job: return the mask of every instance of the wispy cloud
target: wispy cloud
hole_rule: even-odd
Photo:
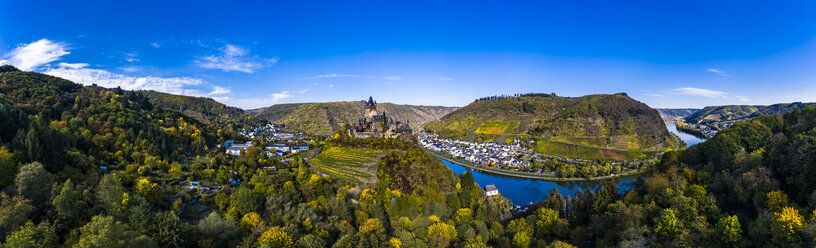
[[[159,48],[162,46],[157,42],[153,42],[149,44],[151,45],[151,46],[155,48]]]
[[[139,67],[135,66],[127,66],[123,67],[120,67],[121,70],[127,72],[137,72],[143,70]]]
[[[660,94],[645,93],[643,94],[647,96],[660,97],[664,97],[664,95]]]
[[[138,53],[126,53],[125,56],[125,60],[129,62],[136,62],[141,61],[138,58]]]
[[[750,102],[750,99],[744,96],[734,96],[738,101],[743,102]]]
[[[456,80],[454,78],[448,77],[439,77],[439,80],[448,81]]]
[[[282,91],[273,93],[264,98],[235,98],[227,96],[221,97],[211,97],[214,99],[225,104],[238,107],[244,109],[252,109],[269,106],[280,103],[284,100],[292,98],[300,94],[304,94],[310,91],[308,89],[301,90]]]
[[[400,76],[375,76],[367,75],[347,74],[325,74],[321,75],[318,75],[310,77],[302,78],[299,80],[310,80],[328,78],[357,78],[372,79],[376,79],[394,81],[398,81],[403,79],[406,77]]]
[[[219,54],[206,56],[199,58],[193,61],[202,68],[213,69],[219,69],[225,71],[236,71],[248,73],[253,73],[259,70],[277,63],[278,58],[263,58],[256,56],[249,56],[249,51],[242,47],[230,44],[228,44],[221,48]]]
[[[731,77],[730,76],[730,75],[719,69],[713,68],[708,68],[707,71],[718,74],[720,76],[723,78]]]
[[[168,78],[147,76],[149,77],[137,77],[114,73],[105,70],[80,67],[73,64],[61,63],[59,68],[51,68],[44,72],[46,74],[63,78],[85,85],[96,84],[103,87],[111,88],[120,87],[126,90],[154,90],[167,93],[197,96],[203,95],[197,90],[186,87],[206,84],[203,80],[194,78],[184,77],[172,77]]]
[[[688,87],[678,88],[673,90],[674,93],[681,95],[697,96],[715,98],[726,98],[729,93],[725,92],[707,89]]]
[[[76,69],[84,68],[90,65],[87,63],[69,63],[61,62],[57,64],[59,67],[63,67],[67,68]]]
[[[231,93],[231,90],[227,88],[218,86],[214,86],[214,89],[210,93],[206,94],[210,96],[217,95],[222,95],[226,94]]]
[[[21,44],[7,54],[0,56],[0,64],[9,64],[13,65],[19,69],[25,71],[29,71],[40,68],[42,66],[58,60],[63,56],[69,54],[67,44],[44,39],[42,39],[28,44]]]

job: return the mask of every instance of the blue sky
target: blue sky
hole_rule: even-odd
[[[551,92],[566,96],[623,92],[653,107],[695,107],[730,104],[765,104],[800,101],[816,101],[816,1],[559,1],[555,2],[453,1],[330,1],[322,2],[290,1],[270,2],[176,1],[24,1],[6,1],[0,11],[0,63],[63,77],[79,83],[131,89],[151,89],[178,94],[209,97],[240,108],[257,108],[279,103],[360,100],[372,95],[379,101],[412,104],[462,106],[482,96],[534,92]]]

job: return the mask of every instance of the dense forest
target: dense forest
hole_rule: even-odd
[[[814,247],[816,240],[816,172],[816,108],[810,107],[775,116],[761,116],[721,131],[711,139],[683,150],[667,152],[653,170],[639,179],[631,190],[622,190],[609,181],[594,191],[581,191],[570,197],[555,190],[527,211],[514,211],[510,202],[501,196],[487,197],[469,172],[457,176],[412,141],[370,138],[357,140],[342,132],[313,145],[376,150],[387,153],[379,162],[376,184],[369,188],[312,172],[307,157],[294,156],[286,160],[263,157],[263,141],[259,140],[238,156],[226,156],[222,149],[208,149],[235,134],[228,130],[211,127],[179,111],[154,105],[144,93],[77,85],[63,79],[4,66],[0,68],[0,189],[0,247],[553,247]]]

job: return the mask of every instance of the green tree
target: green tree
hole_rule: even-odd
[[[38,225],[34,225],[30,220],[25,225],[21,226],[19,230],[6,236],[6,243],[1,247],[12,248],[42,248],[55,247],[57,243],[55,227],[47,222],[43,222]]]
[[[512,240],[513,244],[514,247],[521,248],[528,248],[531,242],[531,238],[529,234],[525,231],[521,231],[523,232],[518,232],[514,235]]]
[[[159,188],[157,183],[153,183],[147,178],[143,178],[138,181],[135,187],[135,192],[146,199],[151,202],[157,202],[161,195],[161,189]]]
[[[294,242],[292,238],[289,234],[285,232],[279,227],[271,227],[261,235],[258,239],[258,243],[262,246],[267,245],[270,247],[290,248],[294,247]]]
[[[91,221],[84,226],[80,228],[81,235],[78,242],[73,246],[76,248],[86,248],[125,247],[142,248],[149,247],[156,247],[155,242],[146,237],[128,229],[126,225],[118,221],[115,221],[112,216],[102,216],[98,215],[93,217]]]
[[[298,239],[297,243],[297,247],[302,248],[319,248],[326,247],[326,242],[320,237],[316,235],[312,234],[308,234]]]
[[[227,247],[237,236],[237,231],[235,225],[228,219],[222,217],[215,213],[211,213],[206,217],[199,221],[199,222],[196,226],[196,230],[204,237],[198,241],[198,245],[204,247]]]
[[[797,210],[791,207],[784,207],[782,211],[774,213],[771,223],[771,232],[775,240],[779,244],[786,244],[798,241],[798,235],[804,228],[802,217]]]
[[[22,196],[30,200],[34,206],[41,207],[45,206],[46,203],[50,197],[51,189],[51,174],[38,162],[32,162],[21,167],[16,177],[17,192]]]
[[[57,211],[58,216],[64,220],[71,222],[77,221],[82,214],[87,208],[87,204],[83,201],[82,196],[80,191],[76,189],[72,181],[68,178],[63,184],[58,195],[56,195],[52,201],[52,203]]]
[[[30,200],[18,196],[10,197],[1,192],[0,193],[0,237],[4,237],[26,222],[30,213],[35,212],[35,208],[30,204]]]
[[[558,240],[554,241],[545,247],[548,248],[574,248],[576,247],[572,245]]]
[[[153,238],[156,240],[160,247],[179,247],[182,245],[181,230],[181,223],[179,218],[174,212],[170,211],[163,211],[155,214],[155,222],[156,230],[154,231]]]
[[[543,205],[546,208],[552,209],[560,212],[563,207],[564,201],[563,197],[557,189],[556,187],[553,187]]]
[[[735,215],[720,218],[718,222],[716,227],[717,233],[721,239],[727,243],[734,243],[738,241],[743,237],[741,235],[742,231],[741,226],[737,216]]]
[[[12,153],[10,153],[4,145],[0,149],[0,188],[4,188],[9,187],[13,184],[15,179],[15,175],[17,175],[18,165],[14,159]]]
[[[252,212],[256,212],[260,211],[263,205],[263,196],[252,190],[247,187],[240,187],[230,196],[230,206],[228,212],[228,216],[234,220],[238,220],[246,214]]]
[[[654,225],[654,232],[666,238],[673,238],[677,232],[678,228],[678,221],[673,209],[664,209],[662,214],[654,219],[655,224]]]
[[[450,241],[457,237],[457,233],[455,227],[452,225],[447,224],[443,222],[437,222],[428,227],[427,241],[433,245],[440,247],[447,247]]]
[[[558,221],[559,212],[555,210],[547,208],[540,208],[537,212],[538,220],[536,223],[539,232],[544,235],[549,235],[553,232],[553,228]]]
[[[788,206],[788,202],[789,200],[787,194],[780,190],[770,191],[766,196],[767,198],[767,206],[771,211],[772,212],[778,212],[782,211],[784,207]]]

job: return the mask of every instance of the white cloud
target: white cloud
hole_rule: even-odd
[[[673,90],[676,94],[682,95],[697,96],[715,98],[727,98],[728,93],[726,92],[712,90],[699,88],[687,87],[678,88]]]
[[[153,43],[149,44],[155,48],[160,48],[161,46],[160,44],[156,42],[151,42]]]
[[[215,100],[231,106],[235,106],[244,109],[252,109],[271,106],[272,105],[280,103],[284,100],[292,98],[300,94],[306,93],[310,91],[309,89],[304,89],[302,90],[296,90],[282,91],[275,93],[273,93],[264,98],[241,98],[237,99],[229,96],[217,97],[211,97]]]
[[[134,66],[125,66],[127,67],[123,67],[119,68],[123,71],[128,72],[136,72],[141,70],[141,68]]]
[[[230,93],[231,91],[230,89],[218,86],[214,86],[214,90],[207,94],[211,96],[214,95],[221,95]]]
[[[228,44],[220,49],[221,53],[217,55],[204,56],[193,61],[201,67],[209,69],[219,69],[225,71],[236,71],[248,73],[252,73],[265,67],[273,65],[278,62],[278,58],[262,58],[255,56],[246,56],[250,53],[247,49],[234,45]]]
[[[744,96],[734,96],[738,101],[743,102],[750,102],[750,99]]]
[[[730,75],[725,73],[724,71],[714,68],[708,68],[707,71],[718,74],[720,76],[724,78],[726,78],[730,76]]]
[[[57,66],[62,67],[73,69],[78,69],[87,67],[90,64],[86,63],[69,63],[61,62],[57,64],[59,65]]]
[[[345,74],[322,74],[324,75],[320,75],[309,77],[299,79],[302,80],[310,80],[328,78],[355,78],[374,79],[394,81],[398,81],[403,79],[406,77],[398,76],[387,76],[383,77],[367,75]]]
[[[439,80],[448,81],[456,80],[454,78],[448,77],[440,77]]]
[[[197,90],[186,88],[188,86],[199,85],[206,84],[203,80],[194,78],[184,77],[176,77],[166,78],[149,76],[147,77],[137,77],[114,73],[105,70],[85,68],[77,68],[69,66],[61,66],[57,68],[51,68],[44,72],[46,74],[63,78],[85,85],[97,84],[99,86],[109,88],[121,87],[126,90],[154,90],[167,93],[197,96],[202,96],[201,92]]]
[[[136,62],[141,61],[138,58],[138,54],[136,53],[126,53],[125,56],[125,60],[129,62]]]
[[[329,84],[328,87],[330,88],[332,88],[336,85],[332,84]]]
[[[35,42],[20,45],[7,54],[3,55],[0,64],[10,64],[15,66],[19,69],[25,71],[30,71],[38,68],[44,65],[60,59],[63,56],[69,54],[67,44],[59,42],[54,42],[46,39],[42,39]]]
[[[664,95],[660,94],[644,93],[644,95],[656,97],[664,97]]]

